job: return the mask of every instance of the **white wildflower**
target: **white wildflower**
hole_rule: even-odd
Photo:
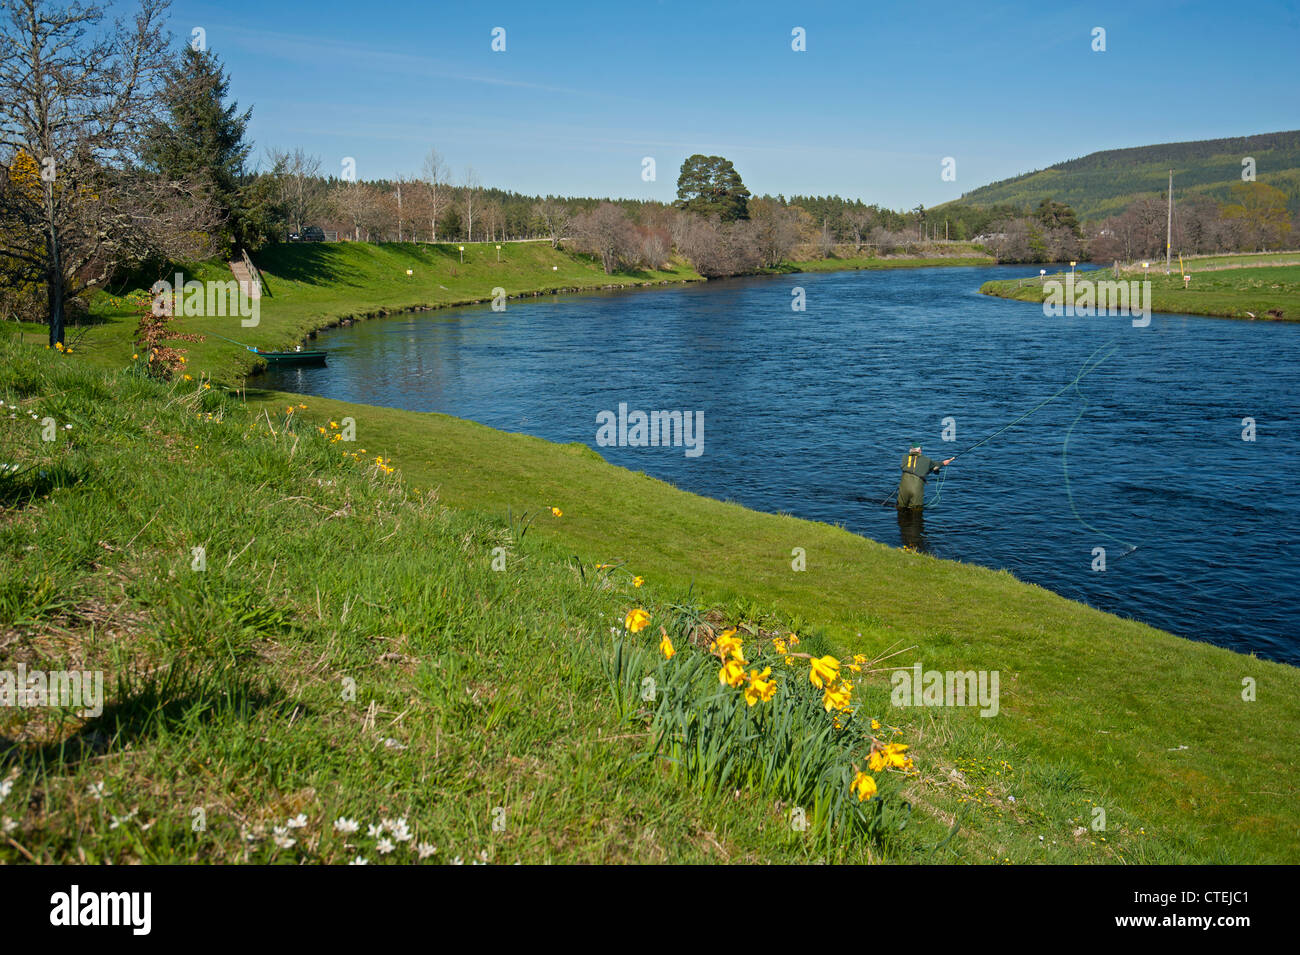
[[[411,835],[406,818],[403,817],[396,820],[383,820],[382,824],[392,835],[395,840],[399,842],[410,841]]]
[[[288,835],[288,829],[285,827],[275,827],[273,830],[273,838],[277,846],[283,849],[288,849],[296,844],[296,840]]]
[[[419,859],[425,859],[437,853],[437,848],[431,844],[423,842],[414,846]]]
[[[366,865],[370,864],[368,860],[363,857],[359,855],[354,859],[347,865]]]
[[[304,813],[300,813],[299,815],[286,821],[286,827],[290,829],[302,828],[306,826],[308,822],[306,815]]]
[[[395,846],[391,840],[385,838],[378,841],[376,845],[376,849],[382,856],[390,853],[394,850]]]
[[[350,835],[356,833],[359,829],[359,822],[349,819],[345,817],[341,817],[334,822],[334,828],[336,832],[345,835]]]

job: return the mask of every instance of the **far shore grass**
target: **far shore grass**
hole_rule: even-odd
[[[1121,271],[1120,280],[1128,282],[1151,280],[1152,311],[1251,320],[1300,321],[1300,265],[1278,265],[1234,264],[1230,257],[1218,257],[1203,270],[1197,271],[1198,259],[1185,264],[1192,279],[1186,287],[1176,264],[1171,275],[1164,275],[1163,262],[1148,271],[1130,268]],[[1048,295],[1047,281],[1065,281],[1066,272],[1056,272],[1043,278],[1033,277],[985,282],[979,290],[983,294],[1037,303],[1045,301]],[[1115,281],[1112,270],[1107,268],[1076,274],[1076,281],[1087,279],[1094,282]]]

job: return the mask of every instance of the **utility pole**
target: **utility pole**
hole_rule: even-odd
[[[1169,172],[1169,180],[1168,203],[1167,226],[1166,270],[1167,275],[1171,273],[1171,246],[1172,224],[1172,168]]]

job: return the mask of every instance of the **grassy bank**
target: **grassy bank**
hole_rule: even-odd
[[[959,243],[946,246],[945,254],[939,255],[901,256],[867,256],[855,255],[850,251],[839,251],[829,257],[804,259],[784,263],[770,271],[775,273],[821,272],[936,267],[970,267],[996,265],[998,261],[981,247],[970,243]]]
[[[1205,271],[1197,271],[1190,265],[1191,281],[1186,289],[1180,273],[1165,276],[1163,269],[1151,268],[1152,311],[1244,319],[1300,321],[1300,265],[1236,266],[1225,258],[1212,261]],[[987,281],[979,290],[984,294],[1038,303],[1046,299],[1048,290],[1038,278]],[[1076,276],[1100,282],[1113,280],[1112,270],[1107,269]],[[1141,269],[1120,274],[1123,281],[1141,280],[1148,277]],[[1046,279],[1064,281],[1065,273],[1058,273]]]
[[[157,385],[126,369],[104,372],[83,357],[7,346],[0,377],[6,460],[22,467],[2,484],[0,654],[4,664],[106,670],[109,704],[97,719],[19,709],[3,714],[4,859],[336,861],[411,858],[415,842],[439,847],[430,860],[559,861],[907,861],[1022,862],[1295,861],[1299,820],[1292,768],[1300,716],[1300,671],[1179,638],[1078,605],[1003,573],[904,553],[833,528],[688,495],[647,477],[610,466],[585,447],[562,447],[455,419],[266,393],[241,403],[200,382]],[[892,707],[886,673],[855,677],[857,753],[871,733],[910,744],[916,773],[876,775],[911,807],[905,830],[822,842],[788,824],[794,800],[760,774],[724,780],[719,769],[690,776],[646,755],[652,728],[631,696],[647,674],[706,653],[688,641],[702,622],[739,625],[757,653],[767,635],[799,632],[812,653],[902,653],[892,664],[1000,671],[1001,708],[989,719],[970,708]],[[416,836],[385,856],[366,825],[404,816]],[[652,626],[630,641],[622,619],[636,605],[651,613]],[[677,639],[676,661],[655,662],[661,622]],[[330,440],[342,416],[355,418],[356,443]],[[803,687],[803,672],[776,664],[779,678]],[[52,443],[38,439],[46,415],[60,426]],[[359,834],[335,832],[339,816],[362,822]],[[1257,681],[1257,701],[1242,701],[1245,677]],[[792,548],[806,550],[807,570],[792,569]]]

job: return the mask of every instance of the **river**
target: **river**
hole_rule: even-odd
[[[1144,329],[1122,316],[1046,318],[1040,306],[980,296],[976,289],[988,279],[1038,274],[1034,266],[845,272],[737,279],[691,286],[510,301],[502,313],[483,306],[397,316],[324,332],[315,343],[330,350],[328,368],[270,371],[259,385],[356,402],[443,413],[559,442],[583,441],[615,464],[653,475],[692,492],[830,523],[890,544],[912,546],[935,555],[1001,569],[1075,599],[1185,636],[1299,666],[1300,497],[1293,472],[1300,458],[1300,326],[1157,314]],[[631,410],[703,412],[702,454],[688,456],[686,447],[597,446],[597,414]],[[914,440],[933,458],[946,458],[996,432],[1065,387],[1064,393],[932,478],[923,521],[900,521],[893,506],[879,506],[897,485],[900,459]],[[1108,356],[1073,388],[1067,388],[1088,361]],[[794,288],[803,288],[807,310],[793,311]]]

